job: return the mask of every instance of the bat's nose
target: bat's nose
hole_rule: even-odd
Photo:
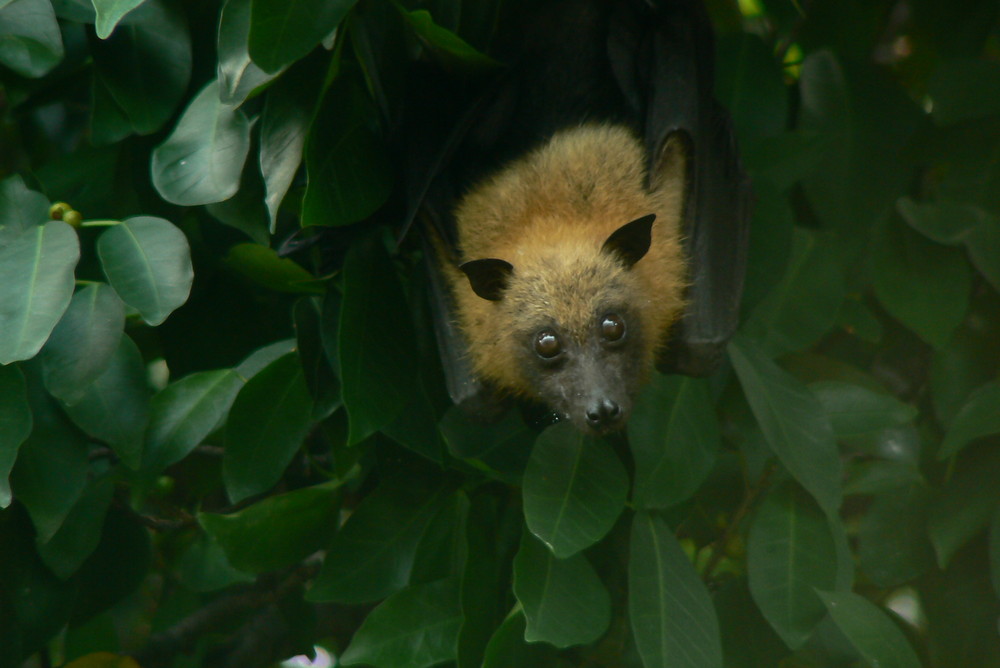
[[[621,420],[622,414],[622,410],[618,403],[606,397],[598,400],[590,407],[587,409],[586,414],[587,421],[590,427],[596,430],[601,430],[606,429],[615,425]]]

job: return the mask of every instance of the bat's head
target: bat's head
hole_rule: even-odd
[[[500,259],[480,259],[461,265],[478,297],[494,302],[490,319],[495,325],[495,338],[483,355],[497,377],[509,379],[505,389],[538,398],[582,429],[604,434],[623,427],[631,409],[634,397],[651,366],[657,335],[645,329],[643,312],[651,297],[643,292],[632,268],[648,252],[654,215],[649,215],[620,227],[598,248],[571,239],[548,248],[530,248],[518,253],[517,266]]]

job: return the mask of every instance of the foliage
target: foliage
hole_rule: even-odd
[[[543,431],[514,410],[490,425],[475,423],[448,404],[432,337],[418,234],[393,244],[405,217],[402,152],[420,134],[403,101],[431,70],[472,91],[504,67],[496,38],[522,11],[515,0],[225,0],[0,0],[0,512],[0,665],[264,666],[322,644],[349,666],[541,666],[1000,666],[1000,252],[1000,41],[996,1],[711,0],[718,35],[717,96],[731,110],[756,194],[743,322],[724,369],[710,379],[653,378],[625,433],[597,441],[558,424]]]

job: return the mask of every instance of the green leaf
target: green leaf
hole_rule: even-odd
[[[792,252],[788,268],[783,278],[756,307],[745,325],[744,332],[755,339],[764,351],[773,356],[804,349],[812,345],[833,327],[845,295],[843,272],[838,264],[831,239],[797,228],[794,233]]]
[[[934,347],[940,348],[946,344],[966,313],[972,286],[972,274],[960,250],[937,245],[889,218],[877,228],[872,255],[874,288],[878,299],[892,315]]]
[[[226,0],[219,19],[218,38],[218,78],[222,103],[238,106],[256,89],[273,79],[276,74],[269,74],[263,70],[250,59],[248,45],[251,23],[251,8],[252,0]]]
[[[91,384],[78,402],[64,409],[76,425],[89,435],[108,444],[128,467],[138,470],[142,456],[143,438],[148,421],[150,393],[147,382],[147,373],[140,352],[130,337],[123,334],[106,370]]]
[[[147,323],[154,326],[161,324],[172,312],[187,301],[193,280],[193,271],[187,239],[177,227],[162,218],[139,216],[127,219],[103,233],[98,239],[97,250],[106,277],[122,301],[136,309]]]
[[[565,422],[548,427],[537,439],[523,479],[524,516],[528,527],[559,559],[566,558],[595,543],[607,534],[624,508],[628,489],[628,475],[617,456],[605,441],[582,433],[571,424]]]
[[[385,251],[376,238],[371,237],[353,245],[348,252],[343,271],[343,298],[340,312],[338,342],[339,375],[342,385],[342,397],[349,419],[349,444],[356,444],[393,421],[409,402],[416,375],[414,336],[408,308],[396,271]]]
[[[990,60],[967,58],[955,58],[940,61],[928,81],[928,93],[933,103],[932,116],[938,124],[947,125],[970,120],[1000,113],[1000,66]]]
[[[875,605],[865,598],[852,592],[829,592],[823,591],[818,593],[834,621],[870,665],[882,668],[920,668],[921,663],[902,631]]]
[[[392,171],[385,147],[373,129],[374,109],[361,87],[345,73],[334,84],[326,94],[317,115],[323,122],[313,124],[305,148],[307,184],[302,205],[301,226],[337,226],[355,223],[369,216],[384,203],[392,189]]]
[[[138,6],[142,4],[145,0],[92,0],[96,14],[96,31],[99,39],[106,39],[114,30],[116,26],[123,17]]]
[[[46,389],[66,404],[74,404],[83,397],[88,386],[106,370],[122,336],[125,319],[124,306],[111,288],[105,283],[92,283],[77,291],[41,352],[40,358],[42,362]]]
[[[184,458],[223,422],[245,381],[232,369],[221,369],[194,373],[169,385],[154,396],[150,405],[150,416],[142,465],[143,470],[157,472]]]
[[[635,641],[645,668],[722,668],[722,648],[717,617],[707,590],[670,528],[663,519],[647,512],[640,512],[635,515],[630,542],[629,576],[629,616]]]
[[[835,514],[841,503],[840,477],[841,466],[833,431],[820,403],[808,389],[780,368],[749,340],[741,336],[734,339],[728,346],[730,358],[755,417],[766,437],[769,445],[787,469],[816,499],[828,513]]]
[[[712,469],[722,439],[707,381],[658,374],[639,396],[628,424],[629,443],[635,462],[635,475],[633,500],[637,507],[644,509],[667,508],[687,499],[695,492]]]
[[[932,494],[923,484],[910,483],[889,489],[876,495],[866,513],[861,516],[857,537],[858,542],[857,551],[861,569],[879,587],[895,587],[915,580],[934,566],[934,554],[926,532],[928,514],[932,504]]]
[[[33,420],[24,377],[17,365],[0,366],[0,508],[9,507],[12,497],[8,478],[15,461],[20,447],[32,430]]]
[[[256,243],[266,246],[270,243],[266,208],[264,204],[264,185],[256,160],[248,159],[243,166],[239,189],[235,195],[227,200],[206,205],[206,210],[211,216],[220,222],[240,231]]]
[[[229,562],[221,545],[208,534],[200,533],[195,539],[179,556],[174,565],[175,576],[183,586],[196,592],[212,592],[240,583],[253,582],[255,578],[249,574],[235,569]]]
[[[248,281],[274,291],[296,294],[324,294],[324,288],[316,282],[315,277],[293,260],[280,257],[273,249],[255,243],[242,243],[230,248],[223,260],[224,265]]]
[[[790,648],[797,649],[803,645],[827,613],[816,593],[817,589],[834,589],[837,577],[837,559],[835,543],[827,519],[819,507],[794,484],[784,483],[771,490],[757,511],[750,528],[747,563],[750,589],[754,599],[764,616]]]
[[[49,220],[48,208],[50,203],[45,196],[26,187],[21,176],[16,174],[0,181],[0,250],[24,233]]]
[[[754,184],[755,201],[750,224],[745,282],[741,306],[742,314],[750,314],[765,297],[771,293],[787,273],[793,243],[794,223],[793,212],[787,195],[766,182],[758,183],[755,179]]]
[[[501,63],[478,51],[453,32],[435,23],[430,13],[425,10],[403,11],[404,17],[420,41],[431,54],[447,68],[462,72],[494,69],[500,67]]]
[[[257,374],[273,362],[296,349],[296,341],[292,338],[288,338],[266,345],[256,350],[245,358],[234,370],[245,382]]]
[[[1000,477],[1000,452],[995,448],[984,448],[963,458],[957,471],[944,488],[930,509],[927,524],[927,530],[933,545],[939,567],[945,570],[957,551],[982,531],[989,523],[1000,500],[1000,485],[996,484]]]
[[[737,579],[733,578],[722,584],[712,597],[719,618],[720,634],[722,638],[725,668],[759,668],[763,666],[778,666],[790,652],[762,615],[753,600],[745,577]]]
[[[558,559],[540,542],[527,532],[523,533],[519,551],[514,560],[514,593],[523,608],[527,622],[524,638],[527,642],[544,641],[561,648],[593,642],[605,633],[610,621],[611,607],[609,593],[589,562],[583,554],[576,554],[566,559]]]
[[[518,609],[511,613],[491,637],[486,650],[482,668],[509,668],[513,666],[520,668],[552,668],[556,663],[556,650],[545,642],[525,643],[526,620],[523,612]]]
[[[1000,594],[1000,505],[998,505],[990,525],[989,534],[989,544],[988,544],[990,563],[990,574],[994,592]]]
[[[924,482],[919,470],[915,465],[907,462],[874,460],[867,461],[853,461],[848,464],[848,471],[845,477],[844,495],[862,495],[881,494],[907,485]]]
[[[302,367],[297,354],[291,353],[280,358],[249,380],[234,401],[227,420],[225,438],[226,445],[223,460],[223,477],[228,495],[234,503],[267,490],[280,479],[292,458],[301,446],[312,425],[312,401],[304,380]]]
[[[322,338],[323,318],[319,300],[306,297],[297,301],[293,309],[293,319],[296,332],[296,343],[302,362],[307,386],[315,404],[314,417],[318,420],[324,419],[342,405],[340,394],[340,382],[325,354]]]
[[[37,78],[46,74],[63,59],[64,51],[60,30],[50,0],[13,0],[0,9],[0,33],[3,37],[0,41],[0,63],[23,76]]]
[[[763,138],[780,134],[785,128],[788,104],[788,92],[784,83],[782,69],[771,48],[759,36],[749,33],[741,33],[737,35],[725,35],[720,37],[717,48],[718,52],[716,83],[716,95],[732,116],[736,132],[742,147],[748,147],[758,142]]]
[[[357,0],[253,0],[249,38],[249,53],[254,62],[266,72],[275,73],[304,56],[335,30]]]
[[[396,668],[424,668],[455,659],[455,646],[462,618],[459,602],[459,582],[457,578],[446,578],[434,582],[414,585],[392,595],[371,612],[356,632],[340,660],[342,665],[355,665],[392,666]]]
[[[87,487],[72,508],[58,531],[46,542],[38,541],[38,553],[45,564],[60,578],[64,580],[77,571],[90,554],[95,550],[100,542],[103,524],[114,493],[114,478],[108,474],[87,483]]]
[[[111,144],[133,132],[144,136],[156,132],[171,118],[185,95],[191,77],[192,61],[192,43],[184,13],[177,4],[164,0],[105,0],[102,4],[123,6],[131,4],[136,6],[107,39],[91,40],[89,45],[94,61],[94,103],[91,119],[91,126],[95,144]]]
[[[342,481],[334,481],[267,498],[235,513],[226,515],[199,513],[198,520],[207,533],[220,544],[232,566],[246,572],[256,574],[291,566],[322,547],[336,530],[338,510],[337,497]]]
[[[59,221],[53,221],[27,230],[0,250],[0,333],[0,365],[34,357],[47,339],[71,300],[74,284],[74,272],[79,256],[79,245],[76,233],[70,226]]]
[[[235,194],[239,188],[242,170],[250,147],[250,124],[244,113],[233,106],[220,102],[219,81],[213,80],[200,91],[188,105],[170,136],[152,152],[152,176],[154,185],[161,196],[169,202],[184,206],[202,205],[227,200]]]
[[[993,381],[982,386],[970,395],[950,425],[938,453],[938,459],[946,459],[958,453],[971,442],[984,436],[1000,433],[1000,382]]]
[[[845,437],[854,436],[908,423],[916,417],[918,412],[914,406],[904,403],[887,393],[878,393],[859,385],[838,381],[822,381],[810,384],[809,388],[820,402],[837,437]]]
[[[446,488],[429,488],[419,480],[396,479],[385,482],[362,501],[330,543],[322,570],[307,593],[307,600],[320,602],[361,603],[375,601],[400,590],[408,584],[417,546],[426,528],[448,497]]]

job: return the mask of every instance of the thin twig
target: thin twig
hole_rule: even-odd
[[[713,543],[711,547],[711,555],[704,571],[704,578],[710,578],[725,554],[728,545],[734,533],[762,491],[767,487],[770,478],[777,467],[773,462],[765,468],[756,484],[747,490],[739,506],[723,532]]]

